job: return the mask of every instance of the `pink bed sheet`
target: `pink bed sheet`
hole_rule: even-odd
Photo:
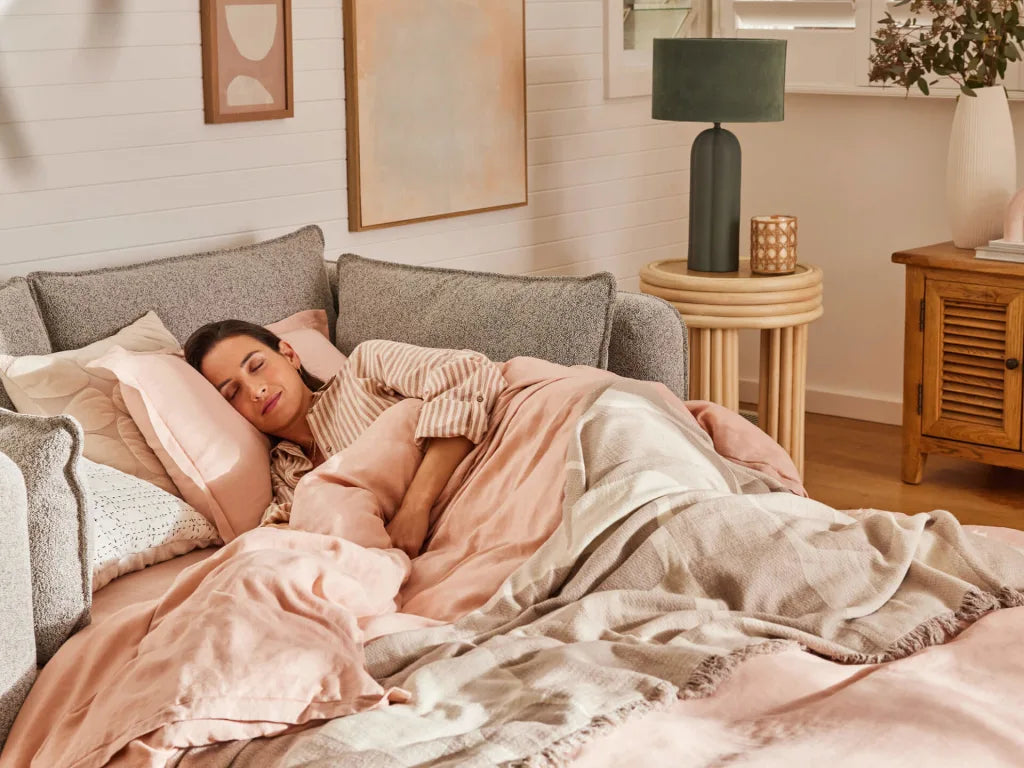
[[[986,615],[948,644],[930,647],[904,659],[882,665],[841,665],[801,651],[752,658],[742,664],[711,698],[678,701],[665,710],[638,715],[590,740],[577,755],[572,768],[617,768],[622,765],[727,766],[731,768],[791,768],[795,766],[885,766],[889,768],[960,768],[964,765],[995,768],[1024,765],[1024,608],[1011,608]],[[969,527],[1024,549],[1024,532],[1004,528]]]
[[[218,546],[193,551],[152,566],[116,578],[94,594],[92,610],[92,624],[98,624],[124,607],[160,597],[170,586],[179,573],[193,564],[204,560],[219,550]]]

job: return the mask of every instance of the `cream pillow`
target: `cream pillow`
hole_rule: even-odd
[[[201,548],[221,543],[216,530],[206,518],[185,502],[153,485],[111,467],[82,459],[79,466],[80,474],[87,489],[88,508],[92,522],[93,552],[93,592],[97,591],[117,577]]]
[[[112,336],[79,349],[42,355],[14,356],[0,354],[0,378],[16,409],[22,413],[46,416],[66,414],[80,422],[85,434],[83,455],[92,461],[112,467],[151,483],[172,494],[179,495],[178,490],[132,419],[120,393],[116,377],[107,371],[86,368],[87,364],[99,358],[115,347],[141,352],[178,351],[180,346],[155,313],[150,312]]]

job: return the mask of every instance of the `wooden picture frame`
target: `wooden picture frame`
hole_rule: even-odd
[[[202,48],[205,123],[219,123],[275,119],[292,117],[294,113],[291,0],[200,0]]]
[[[346,106],[349,231],[360,231],[527,205],[526,77],[525,68],[525,0],[434,0],[413,4],[399,0],[347,0],[343,4]]]

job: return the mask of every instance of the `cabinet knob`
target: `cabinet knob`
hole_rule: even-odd
[[[1020,364],[1019,360],[1015,359],[1016,358],[1007,359],[1005,364],[1007,369],[1012,370],[1018,368]]]

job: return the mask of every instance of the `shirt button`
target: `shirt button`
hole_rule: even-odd
[[[478,395],[476,399],[478,403],[479,402],[484,402],[484,398],[482,395]]]

